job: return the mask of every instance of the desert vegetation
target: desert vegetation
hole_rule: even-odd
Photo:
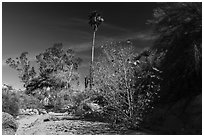
[[[118,134],[126,134],[125,130],[148,131],[152,134],[202,134],[202,65],[202,3],[186,3],[164,3],[161,7],[157,8],[153,11],[153,19],[148,20],[148,24],[152,26],[153,31],[152,35],[156,38],[152,46],[137,53],[136,45],[126,41],[114,41],[103,44],[100,48],[101,54],[92,65],[93,70],[92,75],[93,81],[91,89],[87,88],[82,91],[78,91],[72,88],[72,84],[78,85],[80,76],[78,72],[79,65],[83,60],[77,57],[74,51],[70,49],[65,50],[61,43],[55,44],[51,47],[36,55],[35,67],[27,57],[28,53],[24,52],[15,59],[9,58],[6,62],[9,66],[17,71],[20,79],[24,85],[25,91],[17,91],[10,87],[2,89],[2,110],[15,118],[24,115],[28,115],[54,113],[62,113],[77,119],[88,121],[96,121],[109,123],[111,128],[125,132]],[[37,113],[27,113],[27,109],[36,109]]]

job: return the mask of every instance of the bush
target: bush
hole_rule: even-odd
[[[16,91],[7,89],[2,89],[2,111],[10,114],[15,117],[18,115],[19,109],[19,100],[16,94]]]
[[[19,100],[19,108],[22,109],[35,109],[42,108],[42,104],[39,99],[38,99],[35,97],[31,95],[27,95],[23,92],[19,92],[18,94]]]
[[[89,98],[85,100],[81,102],[81,103],[77,108],[75,114],[76,116],[80,116],[82,118],[87,120],[98,121],[104,121],[107,119],[104,119],[103,107],[95,103],[94,103],[92,99]]]
[[[69,111],[69,112],[73,110],[76,110],[76,108],[84,98],[85,97],[83,93],[78,91],[69,89],[70,90],[64,89],[61,90],[56,92],[51,91],[53,92],[51,93],[47,93],[50,95],[49,102],[50,103],[48,103],[50,107],[49,109],[55,112],[61,112],[61,113]]]
[[[56,95],[52,97],[51,102],[53,105],[53,111],[56,112],[60,112],[62,113],[68,111],[68,108],[73,104],[71,100],[72,100],[73,92],[75,91],[71,90],[63,90],[59,91]]]
[[[72,105],[73,103],[76,107],[80,105],[81,103],[85,98],[83,95],[83,93],[77,93],[73,95],[72,95],[71,99]]]
[[[134,51],[134,49],[132,46],[125,44],[116,42],[108,46],[103,46],[103,53],[94,66],[94,83],[97,89],[98,97],[103,97],[104,107],[104,115],[108,118],[110,122],[115,123],[125,123],[127,126],[137,128],[139,127],[145,116],[153,107],[153,103],[157,97],[157,95],[160,90],[160,84],[159,86],[160,78],[160,71],[156,68],[158,68],[158,62],[153,61],[154,55],[155,53],[149,50],[144,50],[141,54],[137,55]]]
[[[73,92],[70,96],[70,103],[73,110],[72,110],[74,114],[75,112],[78,113],[77,111],[79,111],[81,106],[85,100],[89,99],[89,96],[90,98],[93,94],[92,91],[87,90],[80,92]]]

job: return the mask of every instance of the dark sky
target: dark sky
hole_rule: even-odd
[[[3,82],[11,85],[17,88],[22,88],[22,85],[19,81],[16,71],[11,69],[4,63],[6,59],[10,57],[14,58],[20,55],[24,51],[28,51],[30,60],[34,60],[35,56],[39,53],[50,47],[55,43],[63,43],[65,49],[71,48],[76,51],[76,55],[82,58],[83,62],[79,69],[83,86],[83,79],[88,71],[88,67],[91,56],[92,29],[88,24],[88,13],[94,10],[100,11],[105,20],[105,21],[100,27],[96,35],[96,48],[100,46],[103,43],[108,41],[134,39],[134,44],[139,50],[152,45],[152,39],[150,26],[146,24],[147,20],[152,18],[152,10],[157,7],[157,3],[144,2],[146,3],[136,2],[132,3],[128,2],[109,3],[105,2],[97,2],[93,3],[89,2],[79,2],[73,3],[69,2],[65,3],[60,2],[58,3],[50,2],[42,3],[32,3],[34,2],[24,3],[20,2],[16,3],[9,2],[7,3],[3,2],[2,11],[2,53],[2,66]],[[96,57],[98,56],[98,52],[96,52]]]

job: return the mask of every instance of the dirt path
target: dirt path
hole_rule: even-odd
[[[112,135],[123,134],[122,131],[120,131],[114,130],[110,128],[109,124],[101,122],[94,122],[78,120],[66,120],[52,121],[48,121],[44,122],[44,118],[45,119],[49,116],[47,115],[35,115],[31,116],[27,116],[23,118],[22,118],[18,121],[19,123],[19,127],[16,133],[18,135],[66,135],[70,134],[79,135],[85,135],[83,134],[90,135],[98,135],[96,134],[105,135]]]
[[[22,135],[26,133],[25,131],[35,125],[33,124],[36,124],[37,120],[42,116],[39,115],[35,115],[31,116],[24,116],[26,117],[19,119],[21,120],[18,120],[19,125],[18,129],[16,133],[18,135]]]

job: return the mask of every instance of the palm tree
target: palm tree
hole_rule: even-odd
[[[101,16],[97,11],[94,11],[90,13],[88,17],[89,19],[89,23],[93,29],[94,30],[93,34],[93,38],[92,51],[92,56],[90,70],[90,89],[92,89],[93,83],[93,75],[92,77],[93,73],[93,67],[94,53],[94,49],[95,43],[96,31],[98,30],[99,24],[100,26],[103,21],[104,23],[104,20]]]

